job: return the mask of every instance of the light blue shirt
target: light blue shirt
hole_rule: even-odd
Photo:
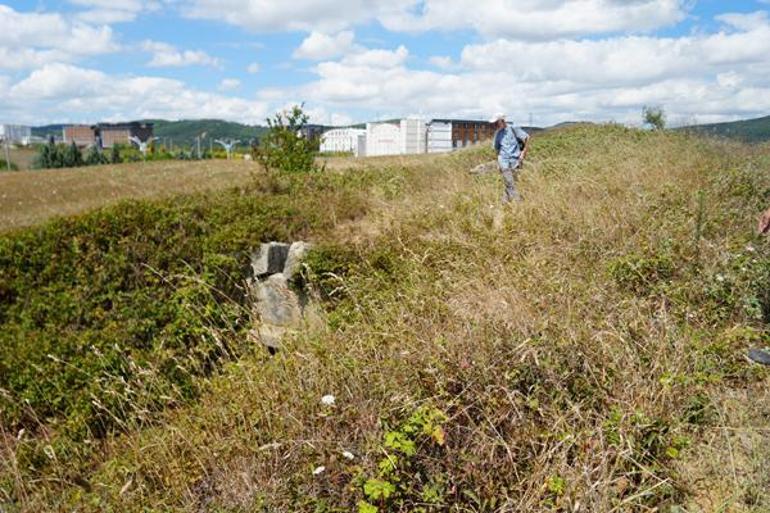
[[[497,131],[493,141],[493,145],[498,154],[499,161],[517,161],[521,155],[521,151],[516,137],[525,142],[530,136],[522,129],[508,124],[506,127]]]

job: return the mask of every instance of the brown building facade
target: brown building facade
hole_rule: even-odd
[[[74,142],[78,147],[86,147],[94,145],[96,136],[94,127],[87,125],[73,125],[71,126],[67,126],[63,128],[63,140],[65,144],[70,144]]]
[[[452,128],[452,144],[454,148],[464,147],[485,140],[490,140],[494,135],[496,130],[495,125],[486,121],[455,120],[451,120]]]
[[[68,126],[63,129],[63,136],[65,144],[71,144],[72,142],[81,147],[88,147],[100,143],[102,148],[112,148],[115,144],[130,145],[132,137],[136,137],[142,141],[146,141],[152,138],[154,134],[154,127],[152,123],[130,122],[132,123],[125,123],[111,124],[103,123],[91,126],[85,125],[76,125]]]
[[[154,125],[150,123],[130,122],[132,123],[105,124],[107,123],[99,124],[94,127],[96,134],[101,140],[101,144],[102,148],[110,148],[117,144],[126,145],[131,145],[131,137],[136,137],[142,141],[147,141],[154,136]]]

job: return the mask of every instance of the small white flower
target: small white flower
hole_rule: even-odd
[[[325,466],[319,466],[313,470],[313,475],[317,476],[318,475],[322,474],[326,470]]]
[[[352,453],[348,451],[343,451],[342,454],[343,457],[348,460],[352,460],[355,459],[355,455]]]
[[[752,253],[756,251],[755,247],[749,244],[749,245],[746,246],[745,250],[748,252]]]
[[[725,277],[723,275],[719,274],[716,276],[716,280],[719,282],[723,282],[725,281]]]
[[[335,396],[331,395],[326,395],[321,398],[321,403],[326,406],[332,406],[334,405],[336,400]]]

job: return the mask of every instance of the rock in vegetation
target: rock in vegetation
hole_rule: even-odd
[[[264,280],[259,282],[256,288],[256,310],[262,323],[283,327],[297,326],[301,320],[302,312],[298,295],[290,289],[288,281],[282,272],[270,276]]]
[[[310,248],[309,244],[300,241],[292,244],[289,248],[285,264],[283,270],[283,274],[289,282],[293,280],[298,276],[301,269],[302,262]]]
[[[262,245],[260,249],[252,258],[252,266],[254,277],[252,284],[256,324],[253,332],[261,343],[270,348],[279,348],[281,340],[289,333],[300,327],[303,321],[306,299],[292,287],[292,282],[298,277],[302,262],[310,247],[306,242],[296,242],[290,245],[285,243],[271,242]]]
[[[273,274],[282,273],[289,253],[290,245],[285,243],[272,242],[261,245],[260,249],[252,255],[251,261],[254,275],[257,278],[262,278]]]

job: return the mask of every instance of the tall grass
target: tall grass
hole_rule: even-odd
[[[767,384],[768,371],[748,364],[742,356],[747,346],[767,344],[770,303],[766,286],[770,273],[770,247],[752,233],[754,216],[768,199],[767,155],[758,150],[664,133],[645,133],[614,127],[580,127],[538,137],[521,181],[524,204],[499,207],[501,185],[497,176],[471,177],[466,170],[490,156],[480,149],[389,170],[366,184],[367,212],[363,218],[339,223],[323,234],[308,262],[307,279],[323,308],[323,322],[310,325],[273,358],[254,352],[228,362],[221,373],[206,378],[198,401],[166,412],[158,423],[105,437],[76,473],[68,472],[69,461],[57,460],[31,484],[16,462],[31,438],[4,435],[6,494],[22,510],[79,508],[83,511],[650,511],[705,511],[717,501],[739,511],[766,506],[757,488],[766,478],[759,466],[734,458],[732,468],[713,468],[702,457],[736,455],[733,437],[716,444],[710,433],[727,430],[726,403],[738,391]],[[739,427],[758,441],[766,428],[747,394],[742,402],[730,402],[736,417],[752,419]],[[731,482],[729,495],[716,496],[725,478]],[[334,405],[321,404],[321,396],[335,395]]]

